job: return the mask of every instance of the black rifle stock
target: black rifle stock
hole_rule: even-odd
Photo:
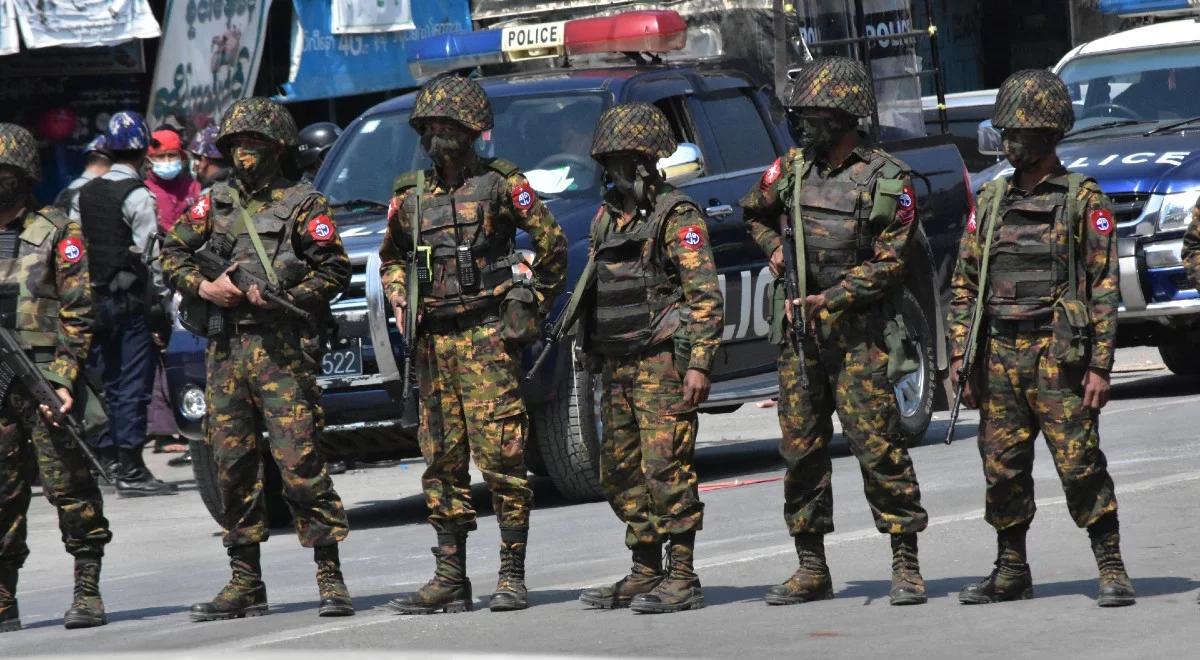
[[[38,406],[46,406],[50,411],[50,416],[54,424],[63,430],[96,471],[111,486],[113,481],[85,440],[83,427],[71,414],[60,412],[63,402],[51,384],[24,351],[14,331],[0,326],[0,391],[6,398],[15,382],[21,382],[29,394]]]
[[[247,293],[252,287],[257,286],[264,300],[273,304],[284,313],[308,324],[313,324],[315,320],[314,315],[292,303],[282,291],[265,280],[240,267],[228,272],[229,280],[243,293]],[[233,262],[219,256],[206,248],[194,252],[195,262],[203,276],[210,281],[214,281],[227,272]]]

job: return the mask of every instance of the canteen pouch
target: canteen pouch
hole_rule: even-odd
[[[1091,326],[1089,310],[1083,301],[1061,298],[1054,304],[1052,320],[1053,336],[1052,355],[1061,364],[1068,367],[1080,367],[1090,358],[1091,338]]]
[[[514,284],[502,299],[500,307],[500,336],[505,341],[523,345],[531,343],[541,337],[541,321],[535,293],[532,287],[526,284]]]
[[[902,294],[893,297],[891,303],[884,305],[887,320],[884,325],[883,334],[883,340],[888,356],[887,374],[890,381],[896,383],[905,376],[918,370],[920,366],[919,361],[919,353],[914,339],[910,335],[902,313]]]
[[[785,327],[786,321],[785,307],[786,301],[786,285],[783,278],[777,278],[771,283],[769,303],[767,307],[768,335],[768,342],[773,345],[782,346],[786,340],[786,331]]]

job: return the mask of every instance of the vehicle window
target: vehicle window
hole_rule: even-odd
[[[775,157],[775,150],[768,131],[752,99],[741,90],[731,90],[702,99],[703,108],[712,126],[714,138],[727,170],[732,171],[761,167]]]
[[[1059,74],[1071,91],[1078,127],[1125,118],[1149,121],[1173,120],[1200,116],[1200,63],[1200,46],[1190,45],[1150,49],[1082,57],[1067,63]]]
[[[676,96],[658,100],[654,104],[663,112],[671,126],[676,142],[682,142],[697,143],[694,127],[686,110],[686,97]]]
[[[574,94],[553,96],[528,96],[492,99],[495,126],[476,142],[476,151],[485,157],[501,157],[518,165],[525,173],[534,189],[544,196],[596,196],[600,181],[600,167],[590,156],[592,133],[606,102],[601,94]],[[398,112],[371,118],[356,125],[346,144],[326,168],[329,174],[320,181],[320,187],[333,203],[355,199],[366,199],[385,202],[390,198],[392,185],[398,174],[429,166],[429,160],[420,145],[419,135],[408,125],[408,112]]]

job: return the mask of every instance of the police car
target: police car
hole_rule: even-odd
[[[409,49],[411,68],[420,78],[469,67],[484,67],[478,80],[492,103],[496,125],[475,144],[480,155],[502,157],[519,165],[565,231],[569,244],[568,293],[586,262],[589,227],[604,190],[600,167],[589,155],[593,130],[603,110],[619,102],[640,101],[656,104],[670,121],[680,148],[657,164],[668,180],[695,199],[704,212],[725,299],[723,344],[714,362],[712,394],[702,411],[719,414],[775,395],[777,348],[767,343],[766,307],[772,279],[764,256],[744,230],[738,200],[757,183],[766,168],[793,144],[776,100],[746,74],[692,61],[670,61],[686,41],[684,20],[671,11],[640,11],[604,17],[438,36],[414,42]],[[351,374],[326,373],[324,400],[328,423],[323,446],[328,456],[352,458],[419,456],[413,432],[400,427],[398,399],[403,362],[402,344],[379,280],[378,246],[385,231],[385,212],[395,177],[404,172],[431,166],[407,120],[416,94],[410,93],[375,106],[349,124],[324,163],[314,182],[336,207],[338,227],[355,264],[355,283],[334,306],[344,343],[330,354],[355,368]],[[908,432],[922,438],[938,393],[939,371],[946,369],[940,305],[957,243],[970,209],[966,171],[954,145],[912,145],[896,153],[913,167],[920,221],[929,237],[914,241],[905,314],[912,335],[919,339],[923,368],[896,386]],[[577,351],[568,345],[557,351],[524,390],[532,427],[525,458],[532,472],[550,476],[562,494],[578,499],[599,499],[598,452],[600,433],[598,380],[585,369]],[[577,65],[522,72],[495,73],[488,66],[567,56]],[[577,66],[584,55],[641,53],[631,61],[592,67]],[[520,235],[517,247],[529,249],[528,236]],[[211,471],[197,462],[197,479]],[[565,292],[553,315],[565,305]]]
[[[1200,353],[1194,349],[1200,336],[1200,295],[1188,280],[1180,256],[1182,237],[1200,192],[1200,17],[1162,22],[1110,35],[1074,48],[1052,69],[1066,82],[1074,102],[1076,123],[1057,150],[1066,168],[1093,176],[1112,201],[1119,253],[1122,305],[1119,310],[1118,346],[1157,345],[1167,367],[1179,374],[1200,374]],[[980,150],[999,154],[999,136],[986,122],[980,129]],[[977,184],[1012,172],[1006,161],[978,174]],[[1113,8],[1138,11],[1146,2],[1106,2]],[[1155,2],[1156,10],[1172,3]]]

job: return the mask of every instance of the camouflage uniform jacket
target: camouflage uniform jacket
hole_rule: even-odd
[[[500,161],[476,158],[468,168],[461,185],[452,189],[432,170],[425,172],[425,190],[420,193],[415,189],[416,177],[410,174],[398,178],[389,208],[387,232],[380,250],[382,283],[388,300],[395,306],[407,305],[407,260],[412,251],[411,222],[419,193],[422,213],[420,232],[425,236],[446,229],[432,224],[435,211],[447,205],[447,195],[454,199],[454,211],[465,231],[480,231],[478,236],[464,236],[463,240],[472,243],[476,260],[482,271],[488,264],[480,264],[481,252],[496,253],[510,251],[518,229],[527,231],[537,256],[531,266],[540,309],[544,315],[565,284],[567,250],[564,233],[523,175],[516,168]],[[485,305],[498,310],[500,301],[513,282],[510,276],[489,291],[485,290],[473,295],[437,295],[439,288],[457,289],[457,284],[444,281],[451,272],[443,269],[439,245],[434,245],[433,284],[429,295],[422,295],[423,310],[447,317],[478,310],[482,298],[492,298]],[[503,178],[497,170],[509,171]],[[477,227],[469,226],[482,218]]]
[[[54,206],[26,214],[19,236],[16,258],[0,260],[0,288],[5,298],[15,295],[15,328],[26,345],[33,348],[53,348],[53,359],[43,369],[48,379],[60,386],[72,387],[81,367],[87,361],[92,337],[92,297],[86,250],[81,226]],[[8,313],[14,310],[10,303],[3,305]]]
[[[901,186],[908,196],[906,203],[898,203],[892,218],[864,227],[863,245],[867,246],[858,264],[845,269],[836,283],[822,291],[826,300],[826,309],[831,313],[867,306],[882,300],[900,283],[904,272],[903,255],[915,223],[916,201],[907,175],[908,167],[883,150],[866,145],[855,148],[842,164],[833,166],[814,160],[806,153],[804,160],[803,185],[816,189],[826,182],[859,184],[859,200],[845,222],[856,222],[870,215],[882,170],[889,164],[899,170]],[[776,160],[766,171],[759,182],[741,201],[745,222],[751,237],[769,257],[781,244],[777,221],[781,214],[790,212],[790,200],[796,160],[800,150],[793,147],[785,157]],[[805,223],[805,237],[816,237],[821,228],[814,223]],[[809,256],[820,250],[810,238],[807,245]],[[810,274],[816,260],[807,258]],[[810,276],[810,285],[817,280]]]
[[[658,240],[647,241],[645,248],[658,252],[645,262],[662,265],[678,296],[677,307],[682,305],[679,316],[683,331],[691,345],[687,368],[709,372],[723,332],[723,298],[705,222],[697,206],[689,203],[676,203],[664,219]],[[620,194],[610,190],[593,221],[593,237],[597,235],[596,227],[608,227],[608,234],[634,232],[640,223],[649,222],[652,216],[635,215],[628,219],[623,219]],[[667,336],[655,337],[648,345],[657,345],[671,338],[676,328],[669,326]],[[660,200],[670,192],[669,188],[658,192]]]
[[[1117,310],[1120,300],[1114,220],[1109,201],[1094,181],[1086,180],[1080,185],[1076,205],[1081,217],[1067,219],[1070,230],[1075,232],[1077,248],[1080,252],[1077,268],[1081,268],[1080,297],[1088,306],[1092,325],[1092,345],[1090,367],[1108,371],[1113,364],[1116,333]],[[952,357],[958,359],[963,357],[977,294],[977,287],[982,256],[982,243],[986,237],[989,210],[997,187],[994,183],[984,188],[978,201],[979,216],[970,218],[961,242],[958,260],[951,282],[949,317]],[[1037,205],[1040,197],[1063,194],[1068,187],[1067,170],[1061,169],[1044,178],[1028,192],[1017,189],[1014,179],[1008,181],[1004,190],[1005,196],[1000,205],[1000,222],[1005,222],[1006,211],[1015,204]],[[1061,222],[1055,222],[1053,242],[1061,245],[1065,255],[1066,236]],[[1065,273],[1059,286],[1061,291],[1067,291]],[[993,237],[992,259],[996,259],[996,245]]]
[[[1183,247],[1181,256],[1190,280],[1195,288],[1200,289],[1200,198],[1191,212],[1191,220],[1183,239]]]
[[[263,270],[246,231],[238,220],[240,213],[234,205],[232,192],[236,191],[254,221],[280,280],[280,285],[297,305],[318,311],[349,285],[351,265],[331,217],[326,199],[307,184],[296,184],[278,177],[271,185],[251,195],[244,193],[235,179],[218,183],[181,217],[163,241],[161,259],[163,271],[177,289],[186,295],[198,296],[200,283],[206,280],[190,256],[205,245],[215,233],[234,235],[234,228],[239,227],[230,259],[262,277]],[[269,312],[258,310],[246,302],[235,311],[239,316],[266,322],[273,317]]]

